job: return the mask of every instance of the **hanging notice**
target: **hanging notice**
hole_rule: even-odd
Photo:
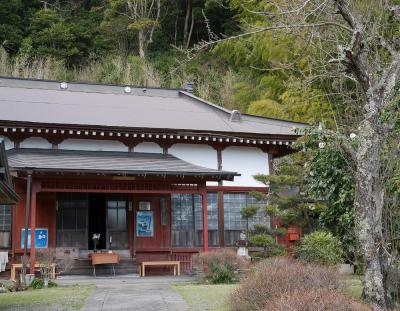
[[[151,211],[139,211],[137,212],[136,231],[136,236],[139,237],[153,237],[154,233],[154,229],[153,212]]]
[[[46,228],[36,228],[35,231],[35,237],[34,235],[35,243],[35,248],[39,249],[42,248],[48,248],[48,229]],[[21,248],[24,248],[25,234],[25,228],[21,229]],[[28,229],[28,235],[27,248],[31,248],[31,229]]]

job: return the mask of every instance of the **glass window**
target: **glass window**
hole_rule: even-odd
[[[255,224],[264,224],[269,225],[269,221],[264,212],[262,208],[266,205],[264,201],[259,201],[255,198],[246,193],[224,193],[224,238],[226,246],[231,246],[235,244],[239,239],[240,232],[246,230],[246,220],[241,217],[240,210],[245,207],[250,206],[259,206],[259,208],[256,215],[249,219],[249,229]]]
[[[75,193],[62,193],[58,194],[58,198],[57,221],[57,230],[79,230],[86,229],[87,225],[87,207],[88,203],[86,195]]]
[[[219,235],[218,214],[218,195],[215,191],[211,193],[207,193],[207,210],[208,228],[208,232],[209,246],[219,246]]]
[[[11,231],[12,213],[12,206],[8,205],[0,205],[0,231]]]
[[[11,238],[12,216],[12,206],[8,205],[0,205],[0,249],[5,248],[7,249],[11,247]]]
[[[173,246],[185,247],[192,246],[200,246],[203,244],[202,235],[202,228],[203,224],[202,219],[202,200],[201,195],[183,194],[172,194],[172,240]]]
[[[113,201],[109,200],[107,203],[108,208],[107,209],[107,228],[110,230],[122,230],[122,231],[127,229],[127,219],[126,221],[127,215],[126,210],[127,202],[124,200]]]

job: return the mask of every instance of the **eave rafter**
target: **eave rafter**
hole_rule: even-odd
[[[267,138],[266,135],[253,135],[243,134],[233,135],[230,133],[197,133],[180,131],[170,132],[158,132],[150,130],[110,129],[102,129],[78,127],[43,126],[37,125],[28,126],[16,125],[4,125],[0,127],[0,134],[10,138],[10,139],[20,141],[23,139],[31,137],[42,137],[53,143],[60,143],[64,140],[70,138],[96,139],[105,140],[117,140],[122,142],[130,148],[142,142],[155,142],[161,146],[170,146],[177,143],[220,145],[231,145],[256,146],[262,149],[277,146],[290,147],[296,140],[298,136],[294,135],[289,136],[271,135]]]

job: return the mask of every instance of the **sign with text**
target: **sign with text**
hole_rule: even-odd
[[[153,237],[154,233],[153,230],[154,232],[153,226],[154,228],[153,219],[153,212],[151,211],[139,211],[137,212],[137,216],[136,229],[137,227],[136,233],[137,237]]]
[[[46,228],[36,228],[34,237],[35,241],[35,248],[41,249],[42,248],[48,248],[48,229]],[[24,248],[25,234],[25,228],[21,229],[21,248]],[[27,248],[31,248],[31,229],[28,229],[28,235]]]

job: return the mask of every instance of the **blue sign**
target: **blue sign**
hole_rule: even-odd
[[[35,231],[35,237],[34,235],[35,241],[35,248],[48,248],[48,229],[46,228],[36,228]],[[21,231],[21,248],[24,248],[25,235],[25,231],[24,227]],[[28,235],[27,248],[31,248],[31,229],[28,229]]]
[[[153,237],[154,233],[153,216],[153,212],[151,211],[139,211],[137,212],[136,233],[137,237]]]

